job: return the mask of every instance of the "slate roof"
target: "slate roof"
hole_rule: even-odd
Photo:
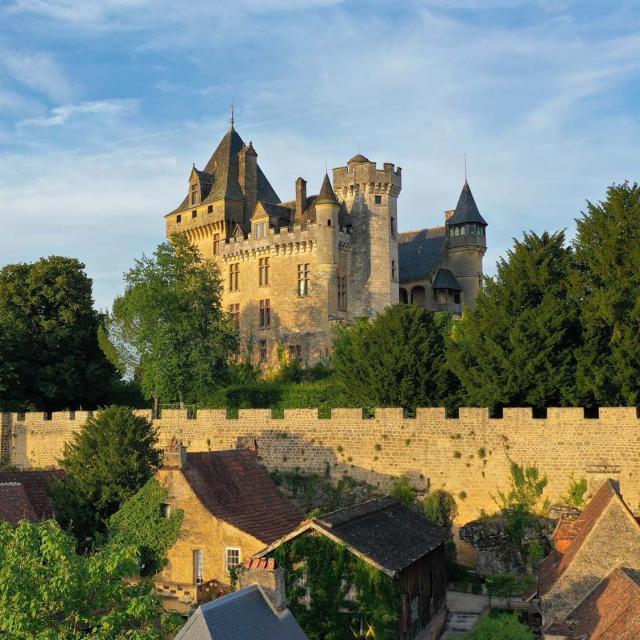
[[[569,616],[570,640],[638,640],[640,636],[640,571],[628,568],[615,568],[576,608]]]
[[[433,283],[433,289],[449,289],[461,291],[462,288],[452,272],[449,269],[439,268]]]
[[[444,227],[428,228],[413,231],[398,233],[398,254],[400,283],[429,278],[443,261],[447,239],[445,226]]]
[[[478,223],[487,226],[486,222],[480,213],[474,199],[470,188],[466,180],[465,181],[454,213],[446,222],[447,225],[452,225],[466,223]]]
[[[354,156],[348,161],[348,164],[355,163],[366,163],[370,162],[370,160],[361,154],[359,153]]]
[[[28,471],[0,472],[0,521],[15,523],[22,519],[26,519],[34,521],[41,521],[54,517],[53,503],[47,492],[53,481],[63,476],[64,472],[60,470],[44,470],[40,471]]]
[[[268,544],[294,530],[304,518],[303,514],[294,504],[281,493],[264,468],[259,464],[251,451],[244,449],[237,450],[202,452],[187,452],[186,457],[186,464],[181,471],[199,499],[212,515],[229,523],[264,543]]]
[[[206,195],[202,193],[201,204],[211,203],[224,198],[243,201],[244,195],[239,183],[239,153],[245,145],[242,139],[232,125],[222,139],[202,171],[196,170],[201,178],[205,176],[208,185],[212,183]],[[280,200],[258,164],[257,171],[258,195],[257,200],[279,204]],[[182,202],[172,213],[190,208],[189,201],[189,193]]]
[[[631,513],[611,480],[606,480],[595,495],[586,506],[583,512],[573,523],[572,532],[573,540],[564,553],[554,552],[541,563],[538,582],[538,595],[542,596],[549,591],[572,563],[585,540],[596,525],[610,503],[615,500],[619,501],[623,508]],[[637,522],[632,515],[633,522]],[[640,524],[638,530],[640,535]]]
[[[440,527],[393,498],[385,497],[371,500],[321,516],[313,521],[319,529],[326,531],[353,549],[394,575],[398,573],[446,542],[448,534],[444,528]]]
[[[257,586],[254,585],[200,606],[177,635],[174,640],[308,640],[290,610],[286,610],[279,614],[274,612]]]
[[[339,204],[331,184],[328,174],[325,174],[321,188],[321,189],[315,201],[315,204],[328,203]]]

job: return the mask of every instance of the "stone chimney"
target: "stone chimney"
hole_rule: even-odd
[[[166,469],[182,469],[186,464],[186,448],[182,443],[174,437],[164,451],[163,456],[162,467]]]
[[[251,558],[245,561],[242,567],[238,573],[238,582],[241,589],[253,585],[257,585],[264,594],[273,610],[277,613],[282,613],[287,609],[287,605],[285,589],[284,568],[276,568],[274,559]]]
[[[306,188],[307,182],[300,176],[296,181],[296,197],[295,218],[295,222],[299,224],[302,222],[302,217],[305,209],[307,196],[307,192]]]

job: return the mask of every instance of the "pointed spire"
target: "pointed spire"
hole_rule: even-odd
[[[487,224],[479,211],[468,183],[465,179],[465,181],[454,213],[446,222],[447,225],[451,225],[469,223],[478,223],[486,226]]]
[[[322,185],[321,189],[315,201],[315,204],[339,204],[336,197],[327,172],[325,175]]]

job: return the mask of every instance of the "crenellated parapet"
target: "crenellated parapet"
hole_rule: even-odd
[[[375,162],[367,161],[356,162],[350,161],[347,166],[334,168],[333,173],[333,186],[337,196],[346,199],[359,193],[386,194],[397,197],[402,189],[401,168],[391,163],[384,163],[382,169],[378,168]]]

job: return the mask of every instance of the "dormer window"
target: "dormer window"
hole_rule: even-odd
[[[254,238],[257,239],[261,239],[265,237],[266,226],[267,225],[263,222],[259,223],[254,224]]]
[[[197,183],[193,183],[191,186],[191,203],[192,207],[193,205],[197,204],[198,194],[198,187]]]
[[[176,217],[176,223],[181,223],[181,214],[178,214]]]

